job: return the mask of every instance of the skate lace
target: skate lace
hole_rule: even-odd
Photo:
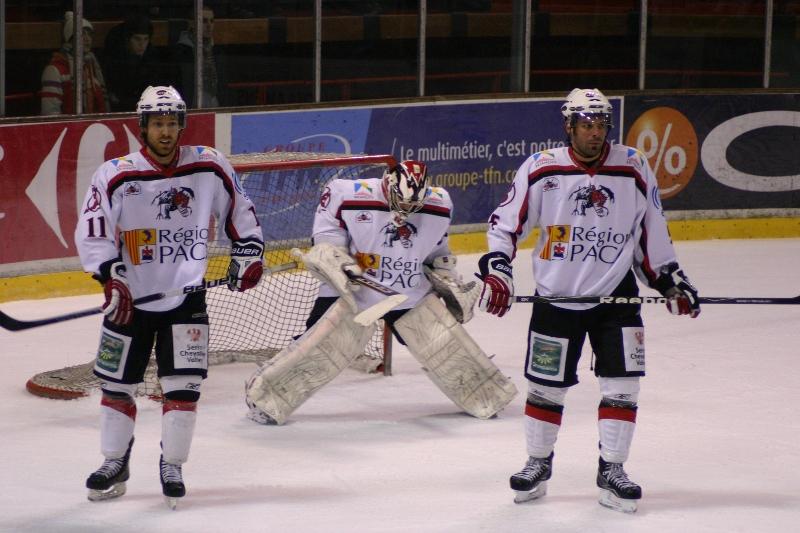
[[[124,459],[120,458],[121,459],[105,459],[103,463],[100,467],[94,474],[109,478],[114,476],[119,473],[124,465]]]
[[[529,458],[525,466],[519,474],[516,475],[520,476],[527,477],[532,479],[538,477],[544,473],[547,469],[546,459],[534,458]]]
[[[181,466],[168,463],[162,461],[160,468],[161,477],[164,483],[182,483],[182,479]]]
[[[612,463],[607,466],[604,472],[604,475],[609,483],[610,484],[620,489],[633,488],[639,487],[629,479],[621,464],[619,463]]]

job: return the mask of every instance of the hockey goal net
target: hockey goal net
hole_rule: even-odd
[[[206,294],[210,325],[209,365],[236,362],[250,362],[261,363],[274,355],[305,330],[305,323],[319,290],[319,282],[291,258],[291,248],[309,248],[315,210],[326,183],[335,178],[358,180],[381,176],[387,167],[396,164],[393,157],[386,155],[353,155],[287,152],[236,154],[229,158],[256,210],[265,237],[265,266],[275,270],[275,274],[264,276],[257,287],[243,293],[229,291],[226,286],[209,289]],[[85,396],[101,384],[92,372],[94,360],[84,364],[38,373],[29,380],[26,386],[31,394],[58,399],[71,399]],[[382,368],[385,374],[390,373],[390,339],[388,331],[382,322],[362,355],[367,369]],[[209,280],[224,277],[228,266],[230,242],[224,239],[224,233],[215,230],[215,237],[209,245],[209,266],[205,277]],[[152,355],[143,383],[139,388],[139,395],[160,396]]]

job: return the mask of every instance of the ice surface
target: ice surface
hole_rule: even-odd
[[[643,381],[636,436],[626,469],[645,493],[635,516],[607,510],[596,503],[598,381],[590,373],[588,343],[580,367],[581,383],[569,392],[547,497],[527,504],[514,504],[507,477],[524,465],[523,393],[496,419],[483,421],[464,415],[432,384],[408,353],[395,345],[394,376],[386,378],[347,371],[307,401],[282,428],[259,426],[245,418],[244,383],[255,367],[251,364],[213,366],[204,388],[190,461],[183,468],[188,493],[174,513],[165,506],[158,481],[160,405],[140,398],[128,493],[116,501],[93,503],[86,499],[85,479],[99,464],[98,394],[75,401],[46,400],[26,393],[24,383],[35,373],[91,360],[99,334],[99,316],[17,333],[0,331],[0,353],[4,367],[0,382],[0,531],[6,532],[401,532],[626,532],[796,532],[800,516],[800,306],[707,305],[698,319],[671,316],[660,304],[645,307],[648,376]],[[800,239],[678,242],[677,247],[682,266],[704,296],[795,296],[800,294]],[[530,305],[518,303],[502,320],[479,312],[466,328],[523,392],[526,387],[522,369]],[[1,304],[2,310],[18,318],[32,318],[99,305],[99,295]],[[514,261],[517,294],[533,294],[527,249]],[[479,256],[460,256],[459,269],[471,279]]]

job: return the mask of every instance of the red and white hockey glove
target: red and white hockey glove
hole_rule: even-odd
[[[679,267],[676,263],[670,263],[661,269],[660,275],[653,287],[660,292],[667,300],[666,304],[668,309],[672,314],[679,315],[688,315],[692,318],[697,317],[701,311],[697,289],[691,284],[688,278]]]
[[[100,266],[100,276],[96,278],[103,283],[105,301],[102,307],[103,312],[110,322],[119,325],[129,325],[133,315],[133,299],[126,278],[126,267],[119,258],[108,262]]]
[[[234,241],[231,251],[231,259],[228,270],[228,286],[229,290],[243,292],[256,286],[259,282],[263,274],[263,264],[262,257],[264,248],[263,243],[256,241]]]
[[[479,309],[501,317],[510,309],[512,297],[514,293],[513,280],[513,273],[508,256],[501,252],[491,252],[482,256],[479,261],[480,278],[483,282],[483,287],[479,301]]]

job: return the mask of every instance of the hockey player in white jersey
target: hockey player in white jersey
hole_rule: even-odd
[[[355,314],[380,303],[385,296],[377,291],[351,283],[351,276],[361,276],[408,297],[405,301],[382,316],[397,337],[423,366],[434,383],[463,410],[479,418],[491,418],[517,394],[513,383],[503,375],[460,325],[470,319],[480,287],[476,282],[464,283],[454,268],[456,259],[450,252],[448,241],[452,204],[447,190],[430,186],[425,163],[409,160],[389,169],[382,178],[331,181],[322,194],[313,225],[313,247],[306,253],[297,253],[308,269],[324,282],[307,323],[309,329],[298,339],[257,370],[247,383],[246,398],[252,420],[267,424],[282,424],[293,411],[322,386],[332,380],[358,356],[373,333],[375,325],[359,325],[353,319]]]
[[[160,383],[163,393],[160,474],[162,491],[171,507],[185,494],[181,465],[187,460],[193,435],[201,382],[207,376],[209,328],[203,291],[166,298],[134,306],[133,299],[202,283],[208,260],[208,242],[214,230],[209,224],[212,217],[219,221],[217,231],[224,232],[232,242],[228,287],[241,292],[255,286],[262,275],[263,235],[253,207],[228,160],[212,147],[178,145],[187,120],[185,103],[173,87],[150,87],[144,91],[137,106],[143,149],[103,163],[93,175],[80,215],[74,238],[84,270],[104,285],[104,317],[94,372],[102,381],[101,416],[101,451],[106,461],[86,480],[90,500],[97,501],[124,494],[137,410],[134,398],[137,384],[141,382],[154,345]]]
[[[636,149],[607,142],[607,134],[613,126],[611,102],[597,89],[575,89],[569,94],[561,109],[570,145],[533,154],[520,167],[506,197],[489,218],[488,251],[478,262],[484,284],[478,307],[502,318],[513,301],[512,261],[517,253],[516,246],[537,226],[541,232],[532,256],[537,295],[548,297],[567,296],[637,296],[636,277],[666,297],[669,312],[695,317],[701,312],[697,292],[678,264],[660,203],[657,181],[644,156]],[[622,465],[628,457],[635,426],[640,377],[645,375],[644,333],[639,305],[535,303],[532,312],[524,371],[529,383],[525,414],[528,460],[523,470],[510,477],[517,503],[543,496],[552,471],[553,451],[561,423],[567,389],[578,382],[576,367],[587,334],[595,357],[594,370],[599,380],[601,396],[598,412],[600,458],[597,476],[601,504],[621,511],[635,512],[642,489],[629,479]]]

